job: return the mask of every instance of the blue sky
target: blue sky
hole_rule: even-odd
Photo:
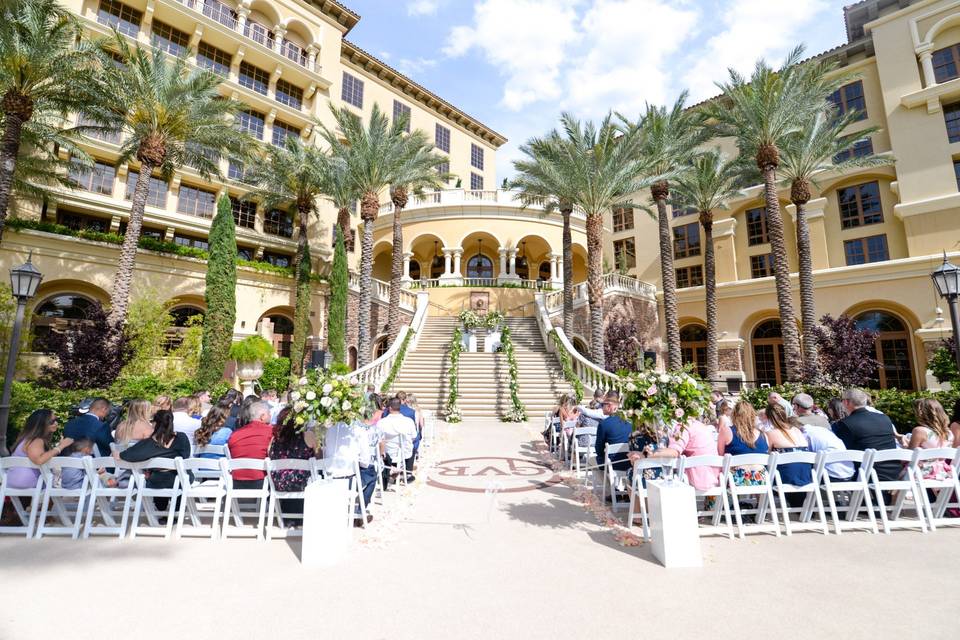
[[[716,94],[715,81],[725,79],[728,66],[747,72],[759,56],[776,61],[798,43],[805,44],[810,55],[845,42],[842,6],[851,0],[342,0],[363,18],[347,37],[511,140],[498,153],[498,182],[510,175],[518,146],[530,136],[542,134],[554,126],[561,111],[568,110],[583,118],[600,118],[610,107],[637,116],[646,102],[673,102],[683,89],[688,89],[694,102]]]

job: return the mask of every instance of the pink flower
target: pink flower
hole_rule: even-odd
[[[656,394],[658,390],[656,384],[652,384],[646,391],[647,396],[652,396]]]
[[[679,418],[683,418],[684,414],[684,412],[682,408],[677,408],[675,412],[675,417],[679,419]]]

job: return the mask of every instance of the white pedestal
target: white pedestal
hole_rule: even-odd
[[[652,541],[652,552],[655,558],[667,568],[698,567],[702,566],[702,559],[696,509],[696,501],[694,489],[688,485],[675,480],[670,486],[659,480],[647,482],[649,513]]]
[[[486,335],[484,342],[484,352],[488,353],[492,353],[496,352],[501,343],[501,331],[492,331]]]
[[[477,335],[473,332],[467,332],[463,334],[464,348],[465,351],[473,353],[473,352],[477,352]]]
[[[348,495],[346,483],[334,480],[317,480],[308,484],[305,490],[301,561],[304,566],[319,567],[329,567],[345,559],[351,540],[350,522],[347,516],[347,505]]]

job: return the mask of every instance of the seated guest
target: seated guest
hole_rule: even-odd
[[[841,398],[833,398],[828,401],[826,408],[826,415],[831,426],[848,415]]]
[[[919,398],[914,401],[914,410],[917,421],[917,425],[909,435],[904,434],[905,446],[911,449],[934,449],[950,447],[954,447],[954,438],[949,426],[949,420],[942,406],[937,400],[930,398]],[[942,459],[924,461],[920,463],[920,470],[924,479],[944,479],[951,474],[950,462]]]
[[[960,443],[960,397],[958,397],[954,404],[949,427],[952,434],[954,443]]]
[[[195,394],[187,397],[189,409],[188,407],[187,413],[196,420],[202,420],[202,406],[198,395]]]
[[[229,410],[222,406],[218,405],[211,408],[201,422],[201,426],[194,432],[195,448],[205,447],[209,445],[222,446],[227,445],[229,439],[232,434],[233,430],[225,426],[229,415]],[[197,457],[215,459],[223,457],[223,454],[204,452]]]
[[[130,462],[142,462],[156,458],[173,459],[179,457],[184,459],[189,457],[191,452],[190,443],[185,433],[176,432],[173,425],[173,414],[166,410],[158,410],[153,418],[154,430],[151,436],[136,443],[113,457]],[[175,470],[151,470],[146,480],[147,487],[157,489],[173,488],[177,476]],[[155,498],[154,503],[158,509],[165,510],[169,503],[168,498]]]
[[[160,410],[166,410],[168,411],[172,409],[172,400],[169,396],[163,395],[159,395],[154,400],[152,406],[151,419],[156,412]]]
[[[390,467],[398,467],[403,462],[407,481],[413,481],[414,477],[412,473],[414,460],[413,449],[413,441],[416,436],[416,426],[414,421],[401,413],[402,402],[398,397],[390,398],[388,405],[389,413],[379,420],[378,425],[382,432],[384,443],[384,456],[383,487],[387,488],[391,472]]]
[[[801,422],[801,427],[808,442],[809,450],[813,452],[827,452],[846,451],[846,446],[834,433],[828,426],[824,427],[814,424]],[[831,480],[837,482],[850,481],[855,473],[854,463],[847,461],[840,461],[826,464],[825,468]]]
[[[833,424],[833,431],[844,443],[848,450],[859,450],[874,449],[878,451],[897,448],[897,444],[894,427],[890,419],[884,414],[866,409],[869,396],[861,389],[851,388],[844,391],[842,399],[847,416]],[[873,465],[880,481],[893,481],[899,477],[902,467],[900,461],[886,461]]]
[[[341,422],[328,429],[323,446],[327,471],[333,478],[346,479],[352,489],[355,478],[355,467],[359,465],[362,498],[366,507],[371,501],[376,482],[376,470],[370,448],[370,437],[363,424],[357,423],[349,425]],[[355,524],[359,525],[362,514],[358,504],[355,508]],[[368,515],[367,522],[371,521],[372,517]]]
[[[746,454],[768,454],[768,444],[765,436],[760,430],[758,417],[752,405],[747,400],[740,400],[734,405],[730,426],[722,425],[719,430],[717,445],[717,451],[719,455],[730,454],[734,456]],[[765,466],[750,465],[731,468],[731,474],[736,485],[741,486],[747,486],[765,483],[767,474]]]
[[[83,485],[84,478],[86,474],[84,469],[66,467],[61,470],[61,488],[72,490],[80,489]],[[90,438],[78,438],[71,445],[64,450],[62,455],[76,459],[81,459],[86,456],[92,456],[94,443]]]
[[[782,453],[799,452],[809,452],[809,444],[799,422],[793,417],[788,417],[780,404],[770,404],[765,410],[766,417],[772,428],[766,435],[770,450]],[[792,485],[801,486],[809,484],[813,481],[811,472],[812,464],[798,462],[777,465],[777,470],[783,483]],[[802,506],[808,494],[798,493],[787,493],[786,498],[789,506],[794,507]]]
[[[261,400],[267,403],[270,408],[271,414],[271,424],[277,424],[277,419],[284,406],[279,400],[279,395],[275,389],[268,389],[263,391],[260,396]]]
[[[375,424],[388,412],[387,405],[387,399],[380,396],[379,394],[371,393],[367,398],[368,408],[370,412],[368,424]]]
[[[792,416],[793,414],[791,405],[777,392],[772,392],[768,394],[768,404],[777,404],[781,406],[788,417]]]
[[[196,393],[195,396],[200,404],[200,418],[204,417],[208,413],[212,406],[209,391],[203,390]]]
[[[126,418],[117,426],[114,436],[117,445],[127,445],[151,436],[154,427],[151,421],[153,413],[152,405],[148,400],[139,399],[128,402]]]
[[[697,419],[690,419],[682,431],[678,431],[671,440],[669,448],[678,454],[690,457],[706,455],[716,455],[718,434],[717,429]],[[720,469],[715,467],[697,467],[685,471],[690,484],[699,490],[706,490],[717,486]]]
[[[253,416],[251,414],[251,408],[253,404],[260,401],[259,397],[255,395],[251,395],[244,398],[240,402],[237,417],[237,427],[230,427],[235,430],[239,427],[249,424],[253,420]]]
[[[64,435],[72,439],[89,438],[94,441],[100,455],[107,456],[110,452],[110,445],[114,440],[109,428],[102,420],[110,413],[111,405],[107,399],[101,397],[93,400],[87,412],[76,416],[68,421],[64,428]]]
[[[225,425],[232,430],[237,428],[243,424],[239,422],[239,404],[241,400],[240,392],[231,388],[226,391],[217,401],[217,405],[227,409],[229,416]]]
[[[272,460],[293,459],[308,460],[316,456],[317,442],[315,434],[312,430],[300,431],[289,408],[285,408],[277,415],[278,423],[273,428],[273,437],[268,449],[268,457]],[[310,479],[310,472],[291,469],[283,469],[271,472],[272,480],[278,491],[285,492],[302,492]],[[281,508],[285,513],[298,514],[303,513],[303,499],[281,499]]]
[[[191,397],[179,397],[173,403],[172,411],[175,431],[186,435],[192,449],[195,445],[195,431],[200,427],[201,423],[200,419],[194,417],[191,413],[194,410],[199,410],[199,404]]]
[[[732,417],[734,405],[730,400],[724,399],[717,406],[717,414],[716,425],[718,430],[721,425],[725,425],[728,427],[732,427]]]
[[[269,406],[264,402],[255,400],[246,410],[252,418],[249,423],[234,431],[228,440],[228,448],[231,458],[267,459],[268,447],[273,435],[273,427],[269,424],[270,414]],[[266,472],[254,469],[232,470],[233,486],[238,489],[258,489],[262,488]]]
[[[623,444],[628,443],[633,430],[631,424],[618,414],[620,403],[620,397],[618,391],[612,390],[605,395],[603,406],[604,419],[599,422],[596,435],[595,450],[598,463],[605,461],[606,450],[607,444]],[[616,453],[609,456],[615,470],[628,470],[631,466],[626,453]]]
[[[830,428],[830,423],[827,417],[814,412],[814,400],[809,394],[801,393],[795,396],[792,400],[792,406],[795,418],[803,425],[810,425],[825,428]]]
[[[725,397],[723,392],[718,390],[714,390],[711,394],[711,403],[719,416],[720,411],[720,407],[721,403],[725,401]]]
[[[39,466],[44,464],[54,457],[61,455],[64,449],[70,446],[74,441],[72,437],[64,437],[58,444],[51,447],[50,442],[59,425],[56,415],[50,409],[37,409],[27,419],[24,427],[15,442],[12,457],[28,458],[33,464]],[[41,474],[39,469],[15,467],[7,470],[5,482],[10,488],[21,489],[34,488]]]

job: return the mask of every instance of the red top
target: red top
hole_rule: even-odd
[[[227,443],[231,458],[240,458],[263,459],[267,458],[267,450],[273,434],[273,426],[262,422],[255,421],[233,432]],[[266,472],[255,470],[237,470],[232,472],[234,480],[242,481],[251,480],[263,480]]]

